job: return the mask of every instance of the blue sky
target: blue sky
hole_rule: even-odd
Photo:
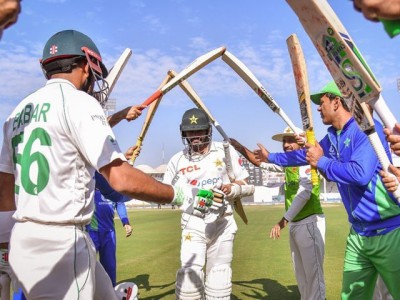
[[[44,44],[51,35],[61,30],[72,29],[78,30],[90,36],[98,46],[107,67],[111,67],[123,50],[128,47],[134,52],[111,96],[117,100],[117,110],[142,102],[154,92],[170,69],[180,71],[197,57],[213,49],[224,46],[248,66],[295,124],[300,127],[300,118],[290,60],[285,39],[294,32],[298,35],[306,57],[311,92],[317,91],[331,79],[330,75],[297,18],[284,0],[162,0],[120,1],[98,0],[85,1],[51,0],[22,1],[22,12],[17,23],[5,31],[0,42],[0,101],[2,105],[0,120],[2,124],[14,106],[25,96],[43,85],[45,81],[39,64]],[[251,149],[255,148],[258,141],[272,151],[280,151],[282,146],[270,137],[283,130],[287,125],[263,103],[259,97],[219,58],[191,77],[189,81],[228,135],[235,138]],[[400,38],[390,39],[384,31],[381,24],[368,21],[359,13],[354,10],[351,1],[333,0],[329,2],[340,18],[383,87],[383,96],[396,117],[400,121],[399,93],[397,89],[397,80],[400,76],[399,50]],[[136,160],[136,164],[147,164],[154,167],[167,162],[172,155],[183,148],[178,128],[184,111],[195,106],[178,86],[164,97],[156,113],[143,145],[140,157]],[[123,150],[136,143],[147,110],[142,117],[130,123],[123,121],[113,129]],[[313,114],[317,138],[322,139],[327,127],[321,123],[319,114],[314,106]],[[214,130],[214,140],[222,140],[218,132]]]

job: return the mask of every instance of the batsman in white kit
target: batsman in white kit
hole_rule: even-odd
[[[177,180],[182,180],[201,189],[216,189],[225,195],[224,200],[219,203],[214,201],[211,207],[204,209],[200,206],[187,208],[185,205],[181,206],[182,211],[181,224],[182,233],[181,240],[181,266],[176,275],[176,287],[175,291],[177,299],[230,299],[232,288],[231,280],[232,276],[231,264],[233,256],[233,243],[237,228],[233,213],[233,199],[242,196],[248,196],[254,193],[254,186],[246,184],[248,173],[243,166],[236,151],[229,144],[232,166],[236,181],[231,183],[227,173],[224,150],[221,142],[213,142],[211,122],[206,113],[202,109],[193,108],[183,114],[180,130],[185,149],[174,155],[168,163],[163,183],[172,183]],[[203,270],[205,266],[205,277]]]
[[[48,81],[45,86],[28,96],[20,102],[4,124],[4,137],[0,160],[0,243],[9,243],[9,263],[27,299],[102,299],[106,300],[135,299],[136,286],[124,282],[114,289],[108,276],[96,257],[94,246],[84,227],[91,219],[94,209],[94,171],[99,171],[115,190],[132,198],[181,205],[189,202],[195,205],[205,200],[198,195],[201,191],[189,185],[167,185],[159,182],[130,165],[121,151],[100,104],[107,100],[107,84],[104,80],[108,73],[102,61],[99,50],[89,37],[75,30],[64,30],[53,35],[45,45],[41,62],[42,68]]]

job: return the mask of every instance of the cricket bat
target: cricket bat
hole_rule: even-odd
[[[386,127],[395,132],[394,126],[397,121],[381,96],[381,88],[378,83],[354,42],[333,10],[325,0],[286,0],[297,15],[305,30],[309,36],[340,90],[349,107],[353,113],[360,127],[367,135],[373,147],[384,170],[390,173],[388,169],[390,161],[376,132],[373,120],[368,118],[369,113],[361,103],[369,103],[377,113],[382,120]],[[400,201],[400,187],[393,194],[398,201]],[[362,121],[357,116],[361,116]]]
[[[224,139],[223,144],[225,156],[225,162],[228,176],[231,182],[235,182],[235,177],[232,166],[232,161],[229,146],[230,148],[230,140],[228,136],[217,121],[212,115],[200,97],[186,80],[179,82],[180,86],[198,108],[202,109],[207,115],[215,127]],[[235,210],[238,214],[245,224],[248,224],[248,220],[246,215],[240,198],[234,200],[234,206]],[[178,76],[176,72],[171,70],[167,73],[172,77]]]
[[[338,17],[326,0],[286,0],[297,15],[305,30],[314,44],[321,56],[326,56],[325,63],[331,73],[334,72],[340,74],[349,90],[355,96],[358,101],[369,103],[377,113],[387,128],[392,129],[395,133],[400,134],[394,130],[394,126],[397,121],[390,109],[387,106],[381,94],[382,89],[365,60],[361,54],[355,43]]]
[[[143,142],[153,118],[162,98],[162,96],[160,96],[160,97],[150,104],[149,108],[146,115],[141,131],[138,136],[136,144],[137,148],[133,154],[131,159],[130,161],[132,165],[133,165],[137,157]],[[164,79],[159,87],[159,89],[161,88],[170,81],[171,77],[170,75],[167,75]]]
[[[277,113],[292,130],[297,134],[301,133],[298,129],[289,118],[286,114],[279,106],[269,93],[265,89],[256,77],[243,62],[241,62],[238,58],[228,51],[224,51],[226,52],[222,55],[222,60],[226,62],[255,92],[268,106],[273,112]]]
[[[128,48],[126,48],[118,59],[114,65],[109,71],[108,76],[104,79],[108,87],[107,92],[107,99],[113,90],[115,86],[115,85],[119,78],[122,72],[129,60],[132,54],[132,50]]]
[[[310,97],[308,78],[306,64],[302,48],[296,34],[291,34],[287,40],[286,40],[291,60],[299,104],[302,122],[303,129],[306,134],[306,138],[308,143],[314,146],[316,141],[315,136]],[[313,185],[317,185],[319,183],[319,179],[316,168],[312,166],[311,173],[311,181]]]
[[[226,51],[226,47],[220,47],[213,50],[201,56],[196,59],[183,70],[172,80],[162,87],[158,89],[149,97],[142,103],[142,106],[147,106],[160,97],[164,95],[169,91],[176,86],[182,81],[186,79],[196,72],[210,63],[222,55]]]

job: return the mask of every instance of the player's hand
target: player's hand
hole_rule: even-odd
[[[132,157],[138,157],[140,153],[141,149],[141,147],[139,147],[136,145],[133,146],[129,148],[128,149],[125,153],[125,157],[128,161],[132,159]]]
[[[319,160],[324,154],[323,150],[317,141],[316,142],[315,146],[312,145],[308,143],[306,143],[307,152],[306,157],[306,159],[311,166],[316,167]]]
[[[253,151],[256,161],[257,159],[258,165],[258,166],[263,162],[268,162],[269,151],[262,145],[262,144],[258,143],[257,144],[259,148]]]
[[[284,217],[271,229],[270,234],[270,238],[275,239],[273,240],[281,238],[280,237],[281,228],[282,230],[287,224],[288,222]]]
[[[392,20],[396,20],[400,19],[400,0],[354,0],[354,8],[358,11],[362,12],[365,18],[372,21],[377,21],[380,19]]]
[[[126,121],[130,121],[134,120],[139,117],[142,113],[142,110],[146,107],[141,105],[136,105],[134,106],[128,107],[123,110],[124,115],[124,119],[128,120]]]
[[[17,22],[18,16],[21,10],[20,0],[3,0],[1,1],[0,2],[0,32],[4,29],[5,29]]]
[[[389,167],[389,171],[397,177],[395,177],[390,175],[389,173],[382,170],[380,172],[381,178],[382,176],[382,181],[384,184],[387,190],[392,193],[396,191],[399,186],[400,178],[400,170],[395,167],[396,166],[390,165]]]
[[[390,147],[393,152],[397,155],[400,156],[400,125],[399,123],[395,123],[394,134],[390,129],[386,128],[385,127],[384,132],[386,136],[387,141],[390,143]]]
[[[280,228],[279,224],[277,224],[273,226],[270,232],[270,238],[274,239],[275,240],[276,240],[280,238]]]
[[[128,237],[132,235],[133,230],[130,224],[125,224],[124,226],[126,234],[126,237]]]

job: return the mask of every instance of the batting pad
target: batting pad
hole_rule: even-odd
[[[205,286],[206,300],[229,300],[231,295],[232,287],[231,278],[232,280],[232,270],[230,266],[226,264],[222,264],[224,265],[215,266],[211,269],[207,276],[207,278]]]
[[[177,271],[176,280],[176,286],[175,293],[178,300],[199,300],[203,299],[203,289],[204,275],[202,270],[198,270],[191,268],[182,268]]]

